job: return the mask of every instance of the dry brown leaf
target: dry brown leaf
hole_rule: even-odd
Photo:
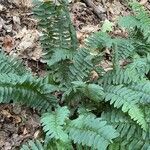
[[[85,33],[90,33],[95,32],[99,30],[99,26],[97,24],[96,26],[92,25],[87,25],[83,27],[82,28],[80,31],[80,32]]]
[[[8,118],[10,118],[12,116],[7,110],[3,110],[2,109],[1,114]]]
[[[145,5],[148,1],[149,0],[141,0],[140,3],[141,5]]]
[[[34,138],[36,139],[40,136],[41,132],[42,131],[38,130],[34,133]]]
[[[26,128],[26,126],[23,131],[23,135],[26,135],[28,132]]]
[[[18,116],[13,116],[13,117],[15,120],[15,124],[17,124],[21,122],[23,120]]]
[[[15,42],[14,38],[8,35],[4,37],[3,42],[3,46],[4,50],[8,53],[10,53],[14,47]]]

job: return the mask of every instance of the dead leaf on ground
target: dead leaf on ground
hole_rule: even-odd
[[[15,42],[14,38],[8,35],[4,37],[3,41],[3,45],[4,51],[7,51],[5,52],[10,53],[14,47],[15,46]]]
[[[148,1],[149,0],[141,0],[140,3],[141,5],[145,5]]]
[[[4,111],[3,109],[0,113],[6,117],[9,118],[12,116],[8,111],[4,109]]]

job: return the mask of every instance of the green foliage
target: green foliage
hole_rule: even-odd
[[[15,74],[11,74],[11,73],[9,74],[0,74],[0,102],[10,102],[10,100],[13,100],[15,102],[19,102],[25,104],[34,108],[38,108],[40,111],[41,109],[45,110],[49,109],[52,104],[54,105],[56,102],[56,98],[52,95],[49,94],[58,89],[53,85],[42,83],[40,79],[33,78],[33,77],[29,75],[19,76]]]
[[[44,148],[40,141],[37,140],[33,141],[32,140],[28,142],[28,144],[21,146],[23,147],[19,150],[44,150]]]
[[[55,112],[49,113],[44,114],[42,117],[41,121],[43,128],[43,129],[48,137],[51,139],[54,138],[57,140],[58,139],[63,140],[61,141],[66,142],[68,141],[68,137],[67,133],[65,133],[63,126],[64,124],[65,126],[65,121],[68,119],[69,115],[69,109],[68,111],[67,107],[61,107],[63,108],[58,108]]]
[[[112,150],[116,150],[133,149],[137,150],[140,149],[144,150],[150,148],[149,132],[150,134],[149,125],[149,108],[147,107],[145,107],[145,119],[147,120],[148,124],[148,130],[146,131],[143,130],[132,121],[128,116],[121,112],[117,110],[114,110],[102,113],[102,118],[106,120],[115,127],[118,132],[120,133],[120,137],[119,137],[116,139],[115,139],[114,143],[110,144],[109,148],[107,149]]]
[[[101,150],[105,150],[112,141],[115,138],[119,135],[113,127],[109,125],[106,124],[108,123],[100,118],[97,118],[91,115],[83,116],[85,115],[80,115],[78,119],[73,120],[69,126],[69,137],[76,143],[89,146],[95,149]]]
[[[17,60],[17,59],[13,57],[9,57],[7,56],[2,52],[0,52],[0,72],[3,73],[7,73],[5,74],[10,73],[14,73],[18,75],[20,75],[27,74],[27,70],[25,68],[22,64],[20,60]],[[0,50],[2,51],[1,48]]]
[[[131,2],[130,4],[132,7],[132,9],[135,15],[134,16],[122,17],[119,22],[119,25],[124,27],[128,29],[135,29],[135,30],[137,34],[139,29],[141,33],[142,32],[144,40],[145,38],[147,42],[150,42],[150,17],[149,12],[145,10],[143,6],[142,6],[137,2]]]
[[[42,113],[41,122],[45,134],[45,138],[43,142],[36,140],[30,141],[20,149],[23,150],[89,150],[93,149],[103,150],[107,149],[113,150],[150,149],[150,132],[149,128],[150,120],[150,108],[149,106],[150,100],[150,18],[148,12],[139,3],[135,2],[130,3],[134,13],[134,15],[121,18],[118,24],[126,29],[128,33],[128,37],[114,37],[108,33],[105,33],[106,29],[93,34],[85,40],[85,46],[79,47],[73,26],[70,20],[67,1],[61,0],[55,3],[51,1],[39,2],[34,11],[39,20],[39,26],[43,32],[41,39],[41,43],[44,51],[43,60],[47,64],[49,72],[47,76],[43,78],[34,76],[29,72],[27,72],[24,66],[17,60],[0,53],[0,103],[6,103],[13,102],[27,105],[44,112]],[[110,53],[109,60],[112,64],[110,71],[106,71],[102,64],[106,60],[105,53],[106,48]],[[96,78],[91,75],[91,72],[96,72]]]

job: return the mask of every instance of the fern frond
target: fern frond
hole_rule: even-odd
[[[14,73],[18,75],[22,75],[27,74],[28,71],[26,70],[21,61],[13,57],[9,57],[7,56],[2,52],[0,52],[0,72],[3,73],[7,73],[5,74],[10,73]]]
[[[147,125],[145,119],[144,120],[144,115],[142,111],[138,105],[137,104],[138,98],[139,98],[136,92],[128,88],[123,86],[123,85],[114,86],[112,85],[108,85],[110,86],[106,86],[104,92],[105,90],[105,101],[110,101],[110,104],[113,104],[114,102],[114,107],[119,108],[121,107],[123,112],[128,112],[129,116],[140,125],[145,130],[147,129]]]
[[[45,150],[43,146],[39,140],[35,140],[35,141],[30,140],[30,141],[27,142],[29,143],[22,145],[22,146],[20,150]]]
[[[0,74],[0,102],[3,103],[7,103],[11,101],[9,100],[13,100],[14,102],[18,102],[36,108],[40,110],[46,110],[52,108],[50,107],[56,103],[56,98],[50,94],[52,92],[57,90],[57,87],[56,87],[52,85],[41,82],[41,80],[36,79],[28,75],[22,76],[18,76],[14,74]]]
[[[144,82],[140,82],[136,84],[135,83],[131,85],[128,86],[128,88],[134,91],[136,91],[136,95],[139,97],[137,98],[139,101],[139,103],[144,104],[149,104],[150,102],[150,81],[146,81]]]
[[[103,100],[104,92],[102,87],[98,85],[94,84],[87,84],[83,82],[77,81],[73,82],[71,82],[75,85],[75,89],[79,90],[81,92],[86,96],[92,100],[97,101],[95,102],[99,102]]]
[[[133,149],[143,149],[141,150],[149,149],[150,145],[149,136],[150,131],[148,126],[148,130],[146,131],[143,130],[138,126],[126,115],[120,111],[116,110],[111,110],[113,111],[103,112],[101,117],[106,120],[107,120],[109,124],[113,125],[116,130],[120,133],[120,136],[116,139],[115,139],[114,143],[110,144],[108,148],[110,150],[116,150]],[[146,118],[149,118],[149,114],[148,113]],[[146,109],[147,112],[150,112],[150,111]],[[148,125],[149,125],[149,120],[148,123],[147,121]]]
[[[72,62],[69,63],[64,61],[64,62],[61,63],[59,67],[59,63],[57,66],[57,70],[54,75],[56,79],[56,81],[58,81],[63,85],[67,86],[67,87],[71,86],[71,82],[74,81],[83,81],[87,78],[89,77],[91,70],[92,72],[93,66],[92,59],[95,57],[89,53],[88,49],[86,49],[82,48],[78,50],[76,54],[73,58]]]
[[[77,53],[74,57],[73,59],[73,63],[69,66],[69,71],[68,76],[70,79],[70,81],[76,81],[74,80],[82,81],[89,76],[89,74],[93,68],[93,65],[92,60],[94,57],[94,56],[90,54],[89,50],[87,49],[81,48],[83,49],[79,49]]]
[[[51,1],[47,1],[47,2],[40,3],[42,4],[36,8],[35,8],[34,12],[37,18],[39,18],[39,25],[43,30],[44,35],[42,36],[41,41],[44,51],[44,60],[50,65],[54,64],[64,59],[64,58],[68,59],[72,59],[72,56],[74,52],[77,48],[77,40],[74,28],[70,21],[69,11],[67,9],[66,3],[60,1],[60,4],[58,5]],[[61,51],[61,55],[58,56],[58,58],[57,59],[57,54]]]
[[[112,84],[114,85],[125,84],[127,85],[131,83],[137,83],[143,80],[146,80],[146,75],[149,71],[150,70],[150,66],[149,62],[147,58],[141,58],[138,56],[134,58],[132,63],[128,64],[125,68],[121,68],[116,70],[111,70],[107,72],[104,74],[102,79],[98,81],[100,82],[99,83],[103,85],[103,86]]]
[[[107,33],[101,32],[97,32],[95,33],[94,33],[85,40],[85,42],[86,46],[92,50],[100,49],[101,50],[105,47],[106,47],[110,48],[112,45],[112,39]]]
[[[68,116],[69,118],[69,113],[70,113],[67,107],[60,107],[62,108],[58,108],[55,112],[43,114],[42,119],[41,117],[41,121],[43,128],[43,129],[48,137],[51,139],[53,138],[57,140],[59,139],[60,140],[64,142],[67,142],[68,140],[68,135],[64,130],[63,125],[67,124],[64,122],[69,119]]]
[[[72,121],[69,125],[68,132],[69,130],[69,136],[74,142],[75,143],[80,144],[94,148],[100,150],[105,150],[112,141],[112,140],[118,136],[118,134],[112,126],[106,124],[108,123],[100,118],[96,118],[90,115],[86,116],[80,115],[79,118],[76,119]]]
[[[142,33],[144,37],[147,41],[148,42],[150,42],[150,17],[148,11],[145,10],[144,7],[137,2],[131,2],[130,4],[134,13],[135,13],[135,16],[131,16],[125,17],[120,18],[119,23],[119,25],[128,29],[134,29],[136,33],[136,30],[137,32],[136,28],[140,30]]]
[[[98,51],[96,50],[102,51],[104,47],[105,48],[108,48],[112,49],[114,48],[113,45],[116,45],[118,49],[118,55],[119,59],[124,59],[130,56],[132,56],[135,50],[133,43],[131,40],[120,38],[113,38],[106,33],[100,32],[96,32],[98,33],[95,33],[86,39],[86,46],[92,50],[90,51]]]

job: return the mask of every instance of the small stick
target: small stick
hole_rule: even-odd
[[[83,0],[86,4],[88,6],[92,8],[94,12],[98,17],[98,18],[102,20],[103,18],[103,13],[106,12],[105,8],[101,7],[100,5],[98,6],[95,5],[92,0]]]

